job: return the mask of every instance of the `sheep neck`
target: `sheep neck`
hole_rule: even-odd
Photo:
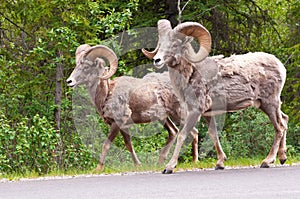
[[[180,85],[184,84],[185,86],[189,81],[194,72],[194,68],[192,63],[188,62],[185,58],[181,58],[178,64],[174,65],[175,66],[170,66],[170,69],[174,72],[178,74],[176,75],[175,75],[180,81]],[[176,79],[173,80],[176,81]]]
[[[181,74],[188,80],[192,75],[194,71],[194,67],[192,63],[191,63],[187,60],[185,58],[181,58],[179,64],[175,65],[174,69],[178,71]]]
[[[88,91],[90,98],[91,101],[94,106],[95,106],[95,98],[96,90],[98,83],[98,81],[94,81],[96,82],[86,84],[86,87]]]
[[[208,91],[206,82],[199,70],[194,67],[196,66],[185,59],[181,59],[179,64],[169,68],[170,78],[171,82],[174,87],[174,92],[181,102],[184,102],[188,107],[192,108],[196,108],[200,110],[200,112],[204,112],[206,110],[211,106],[211,102],[210,98],[207,94]]]
[[[100,116],[103,116],[103,110],[105,103],[109,96],[111,88],[115,84],[111,84],[110,81],[111,80],[100,80],[100,81],[97,85],[95,95],[93,99],[94,99],[95,105]]]
[[[109,92],[108,87],[109,81],[107,80],[98,80],[100,81],[95,81],[91,84],[88,87],[88,91],[91,101],[95,107],[97,107],[98,110],[102,106],[105,101],[107,97]]]

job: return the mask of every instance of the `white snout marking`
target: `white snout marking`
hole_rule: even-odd
[[[154,62],[155,63],[153,63],[155,67],[159,69],[163,67],[164,66],[164,62],[162,58],[159,56],[155,55],[153,58]]]
[[[75,79],[74,79],[70,77],[69,77],[66,82],[67,82],[67,83],[69,87],[73,87],[77,84],[76,83]]]

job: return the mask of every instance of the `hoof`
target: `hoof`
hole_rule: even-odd
[[[163,169],[165,170],[161,173],[164,174],[172,174],[173,172],[173,170],[169,169]]]
[[[216,165],[215,170],[224,170],[225,167],[224,166]]]
[[[280,160],[281,165],[283,165],[286,161],[288,159],[282,159],[284,160]]]
[[[260,167],[261,168],[269,168],[270,167],[267,163],[263,162]]]

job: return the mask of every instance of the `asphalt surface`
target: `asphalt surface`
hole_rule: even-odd
[[[15,182],[0,182],[0,199],[9,199],[13,198],[20,199],[24,198],[33,199],[46,199],[50,198],[61,199],[65,199],[69,198],[76,199],[102,198],[106,199],[113,198],[119,199],[136,198],[164,198],[186,198],[190,199],[195,198],[226,198],[231,199],[236,198],[241,199],[266,198],[285,198],[287,199],[300,198],[300,166],[285,166],[265,169],[257,168],[216,170],[206,170],[178,172],[169,175],[158,173],[144,173],[116,175],[83,176],[58,179],[36,180],[23,180]]]

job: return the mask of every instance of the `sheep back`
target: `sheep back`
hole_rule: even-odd
[[[142,79],[132,77],[124,76],[119,77],[110,82],[110,91],[102,107],[102,116],[106,122],[115,121],[120,126],[127,124],[138,123],[145,123],[157,120],[164,120],[169,115],[179,121],[180,115],[179,102],[173,93],[168,73],[152,73],[148,74]]]
[[[255,102],[263,99],[265,103],[274,103],[274,99],[281,100],[277,97],[273,97],[279,95],[282,89],[286,77],[285,73],[286,73],[285,69],[281,62],[273,55],[261,52],[254,53],[249,53],[242,55],[233,55],[227,58],[215,60],[218,67],[218,74],[208,83],[209,87],[209,95],[213,101],[213,105],[212,109],[218,110],[219,109],[224,109],[230,111],[235,111],[249,106],[256,105]]]

